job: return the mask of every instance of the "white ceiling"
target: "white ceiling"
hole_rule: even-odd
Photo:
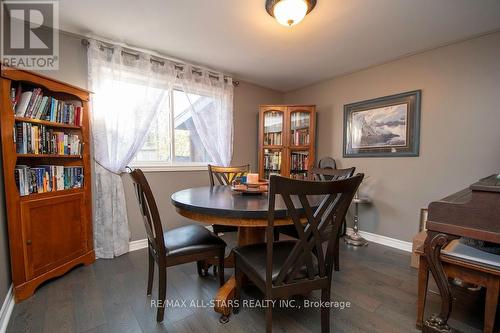
[[[315,9],[297,26],[290,28],[283,27],[266,13],[263,0],[60,0],[60,22],[62,30],[85,35],[89,33],[138,47],[153,50],[166,55],[223,71],[237,78],[282,91],[288,91],[336,76],[385,62],[406,55],[494,30],[500,29],[500,0],[319,0]]]

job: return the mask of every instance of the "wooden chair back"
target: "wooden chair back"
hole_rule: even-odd
[[[209,163],[208,168],[210,182],[210,186],[215,186],[215,179],[217,179],[219,185],[231,185],[232,181],[237,178],[245,175],[249,172],[250,168],[249,164],[241,166],[226,167],[211,165]]]
[[[164,238],[164,234],[158,209],[152,192],[148,182],[142,170],[136,169],[128,173],[133,181],[136,196],[140,209],[147,235],[149,247],[158,258],[165,258],[166,254],[166,250]]]
[[[319,160],[318,167],[324,169],[335,169],[337,168],[335,159],[334,159],[330,157],[325,157]]]
[[[364,174],[357,174],[356,176],[341,180],[333,181],[312,181],[296,180],[278,176],[272,176],[270,180],[268,226],[266,230],[267,255],[266,270],[266,289],[292,282],[305,265],[307,271],[308,280],[321,279],[327,277],[331,279],[333,265],[335,244],[338,240],[336,236],[341,226],[356,191],[363,179]],[[272,280],[273,257],[274,221],[275,200],[277,195],[281,195],[297,233],[298,241],[284,262],[276,278]],[[311,207],[307,196],[324,196],[321,202],[317,208]],[[325,239],[328,243],[325,253],[322,245]],[[300,220],[303,215],[308,220],[305,224]],[[327,231],[333,227],[333,234]],[[314,269],[316,260],[317,271]]]
[[[309,180],[327,181],[336,180],[341,180],[347,178],[352,177],[355,171],[355,166],[350,168],[342,169],[320,168],[313,168],[309,170],[308,175]]]

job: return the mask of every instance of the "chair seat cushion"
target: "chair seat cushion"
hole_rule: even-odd
[[[220,238],[202,226],[193,224],[173,229],[164,233],[164,238],[168,256],[173,256],[190,254],[204,251],[217,248],[225,247],[226,243]]]
[[[266,243],[260,243],[234,248],[233,251],[236,257],[236,264],[241,263],[243,271],[248,270],[253,270],[264,282],[266,278]],[[272,280],[275,282],[282,267],[297,242],[296,240],[278,241],[274,243],[273,252],[273,259]],[[294,280],[307,278],[307,267],[304,265],[295,276]],[[318,273],[318,266],[317,259],[313,254],[313,270],[315,277]]]

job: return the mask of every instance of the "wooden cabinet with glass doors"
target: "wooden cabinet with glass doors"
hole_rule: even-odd
[[[261,179],[268,179],[273,174],[280,175],[297,179],[306,179],[308,170],[314,165],[315,157],[315,127],[316,111],[314,105],[261,105],[259,113],[259,175]]]

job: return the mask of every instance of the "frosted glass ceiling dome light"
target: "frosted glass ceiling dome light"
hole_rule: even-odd
[[[266,8],[267,12],[277,20],[282,25],[290,27],[297,24],[302,21],[305,16],[313,9],[316,4],[316,0],[266,0]]]

